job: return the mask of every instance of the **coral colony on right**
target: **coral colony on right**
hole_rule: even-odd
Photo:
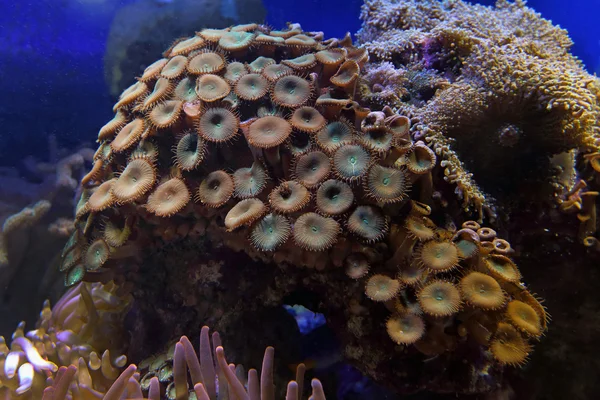
[[[571,237],[574,246],[599,250],[596,216],[600,163],[600,83],[569,52],[569,35],[520,2],[499,1],[494,9],[457,1],[366,0],[358,40],[325,38],[322,32],[305,32],[295,23],[280,31],[256,23],[202,31],[177,41],[119,96],[112,120],[100,128],[93,167],[81,182],[83,190],[75,211],[74,231],[63,250],[60,268],[70,289],[52,309],[46,302],[36,330],[17,329],[10,344],[2,342],[1,394],[6,398],[47,399],[188,399],[235,398],[243,399],[302,398],[305,366],[295,368],[295,380],[275,389],[274,381],[290,380],[286,365],[299,362],[293,353],[301,332],[282,305],[299,304],[322,314],[339,341],[345,361],[381,385],[401,394],[422,390],[441,393],[478,394],[507,390],[507,375],[524,365],[550,325],[548,312],[518,268],[519,252],[508,242],[515,224],[538,209],[551,210],[556,220],[577,228],[560,232]],[[261,375],[227,363],[218,333],[211,339],[206,324],[221,332],[229,358],[255,367],[265,353]],[[312,380],[313,400],[336,391]],[[198,351],[184,335],[201,339]]]

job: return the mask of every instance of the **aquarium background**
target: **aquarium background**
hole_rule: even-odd
[[[149,29],[146,34],[175,38],[184,34],[172,25],[160,32],[149,28],[139,21],[160,20],[163,12],[179,7],[184,3],[194,3],[200,9],[202,1],[168,0],[117,1],[113,0],[56,0],[52,1],[3,1],[0,12],[0,168],[7,176],[23,178],[35,183],[35,190],[39,190],[47,178],[40,163],[54,163],[66,156],[82,150],[83,160],[80,166],[82,174],[89,166],[89,158],[82,149],[93,148],[98,129],[114,115],[111,110],[117,96],[110,91],[117,79],[107,71],[107,60],[121,55],[120,42],[110,42],[111,30],[130,38],[132,30]],[[355,33],[360,27],[359,12],[362,1],[262,0],[262,6],[243,13],[243,7],[235,7],[236,0],[223,1],[217,8],[224,20],[238,23],[253,20],[249,15],[263,16],[258,20],[276,28],[284,27],[287,22],[297,22],[307,31],[323,31],[326,37],[343,37],[346,32]],[[597,25],[600,8],[600,0],[532,0],[527,4],[568,31],[574,41],[573,51],[592,73],[600,73],[600,30]],[[323,328],[321,317],[301,310],[288,310],[312,336],[307,336],[307,359],[316,359],[323,367],[322,376],[347,383],[339,389],[348,399],[355,398],[391,399],[395,397],[375,385],[347,366],[339,366],[335,350],[318,348],[314,343],[328,343],[330,333]],[[0,334],[8,335],[22,318],[34,319],[42,300],[59,289],[51,283],[41,289],[35,286],[35,276],[29,276],[31,293],[20,288],[21,293],[15,295],[6,287]],[[35,199],[34,186],[19,186],[18,180],[6,179],[0,189],[0,195],[10,194]],[[142,4],[143,13],[135,24],[128,25],[117,18],[124,8],[135,3]],[[61,247],[61,238],[54,238],[51,245]],[[494,4],[493,0],[481,0],[480,4]],[[137,64],[137,72],[141,72],[145,66]],[[124,80],[133,81],[133,76],[123,76]],[[156,52],[149,59],[159,58]],[[25,311],[16,313],[17,306]],[[188,13],[190,20],[196,14]],[[65,202],[64,210],[71,206]],[[133,50],[140,51],[145,49],[137,47]],[[548,378],[561,379],[560,375]],[[41,260],[45,254],[37,254]]]

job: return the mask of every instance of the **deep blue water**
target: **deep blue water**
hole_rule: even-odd
[[[61,146],[73,146],[84,140],[93,142],[98,128],[111,118],[111,101],[104,81],[102,60],[111,21],[117,9],[132,0],[41,0],[33,1],[1,0],[0,15],[0,125],[0,165],[16,165],[25,154],[33,154],[44,159],[49,135],[54,135]],[[275,27],[282,27],[288,21],[299,22],[305,30],[325,31],[326,37],[342,36],[347,32],[356,32],[361,25],[358,18],[361,0],[263,0],[267,11],[267,23]],[[595,26],[600,10],[600,0],[530,0],[529,5],[568,30],[575,42],[573,50],[592,72],[600,69],[600,30]],[[480,3],[493,4],[491,0],[481,0]]]

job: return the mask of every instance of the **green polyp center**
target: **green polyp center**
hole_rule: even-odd
[[[268,227],[268,229],[267,229],[269,233],[272,233],[270,234],[274,233],[274,231],[273,227]]]
[[[383,185],[387,186],[387,184],[388,186],[390,182],[390,178],[388,177],[384,177],[382,181]]]
[[[318,233],[319,230],[318,227],[314,226],[311,226],[311,231],[314,233]]]
[[[355,164],[357,163],[357,160],[355,156],[351,156],[349,159],[350,164],[354,165]]]
[[[362,220],[363,224],[368,225],[369,225],[369,220],[367,218],[363,218]]]

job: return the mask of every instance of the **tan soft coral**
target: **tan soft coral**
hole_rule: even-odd
[[[584,153],[596,152],[598,147],[600,107],[596,80],[586,72],[580,61],[568,53],[572,43],[567,33],[527,7],[523,1],[498,1],[495,7],[468,4],[464,2],[416,1],[408,0],[396,2],[374,0],[365,2],[362,11],[363,27],[358,35],[360,41],[372,54],[371,70],[392,60],[398,74],[430,72],[430,89],[411,91],[410,79],[404,86],[409,94],[394,102],[395,108],[409,115],[414,121],[413,134],[427,141],[441,158],[446,180],[454,185],[464,207],[482,218],[484,209],[493,218],[495,200],[507,205],[517,202],[543,201],[550,204],[565,193],[555,184],[556,179],[549,160],[553,156],[575,149]],[[443,76],[449,83],[441,86],[432,83]],[[522,198],[509,198],[505,193],[523,193]],[[366,98],[377,97],[378,93],[367,93]]]

